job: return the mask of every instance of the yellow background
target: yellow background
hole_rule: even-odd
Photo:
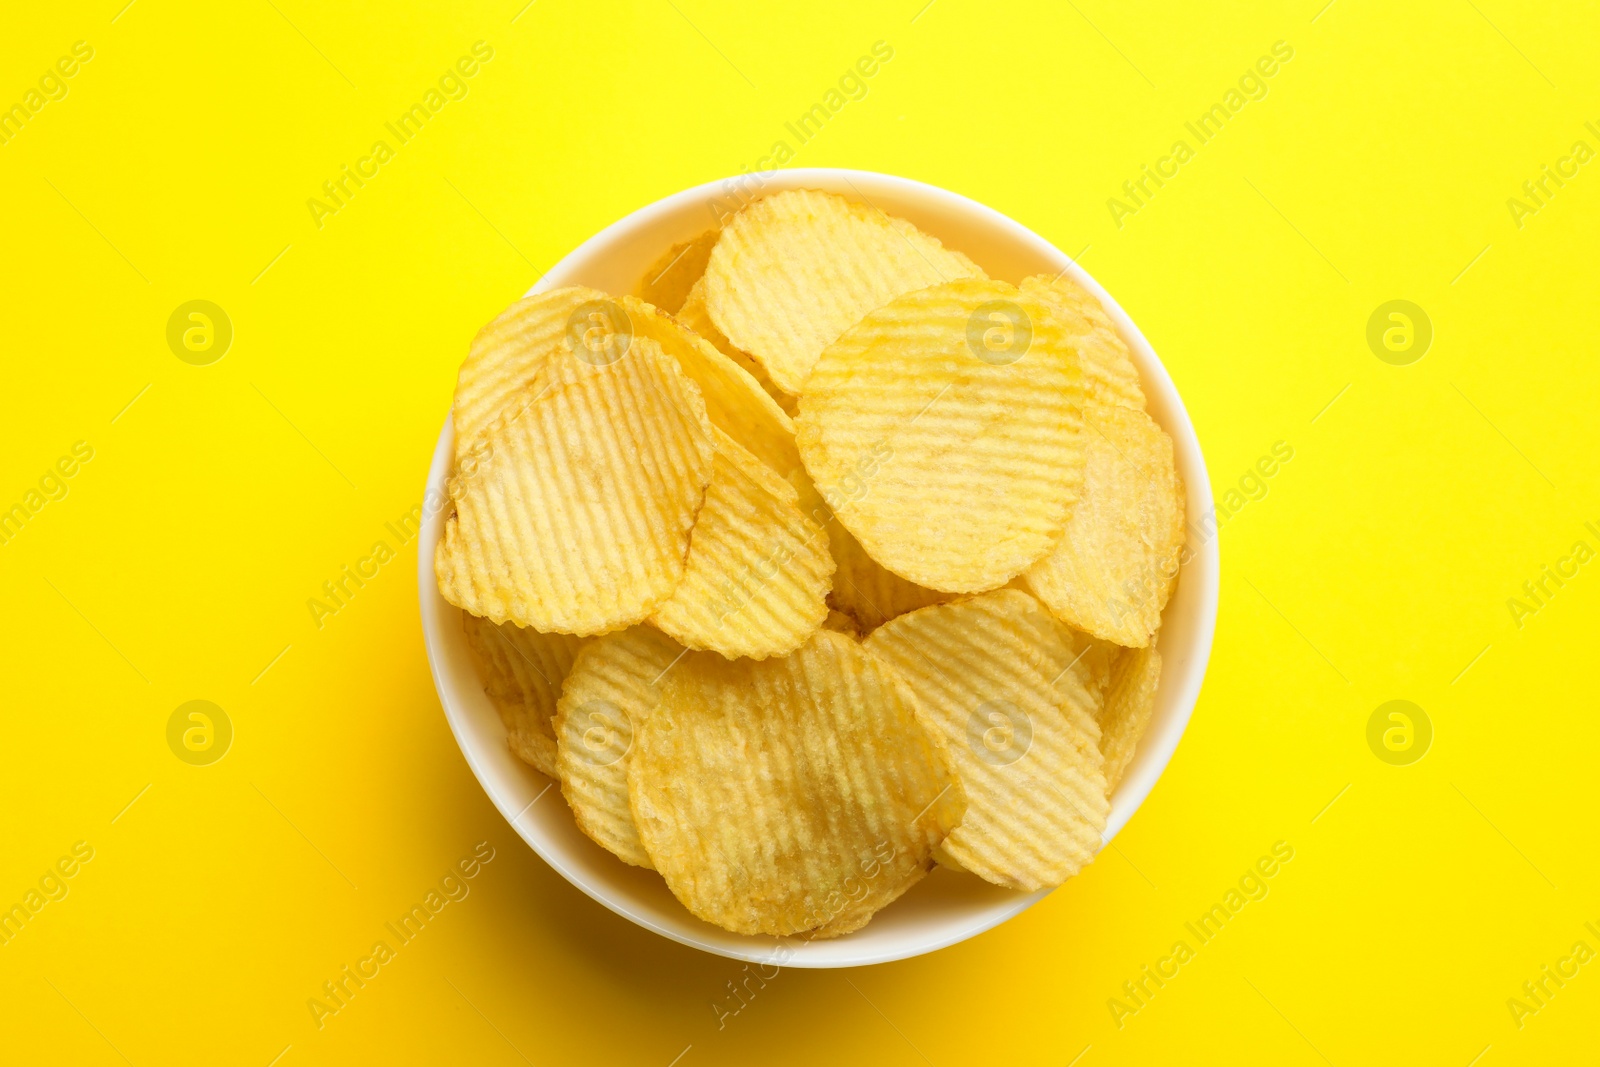
[[[361,5],[105,1],[10,6],[0,44],[0,104],[18,100],[79,39],[96,54],[0,153],[4,222],[0,506],[10,507],[78,440],[96,454],[0,553],[4,601],[1,905],[18,900],[80,839],[96,855],[0,954],[3,1048],[17,1062],[299,1064],[348,1062],[867,1063],[1549,1063],[1591,1053],[1600,1013],[1600,962],[1591,962],[1519,1029],[1505,1003],[1600,924],[1593,681],[1600,564],[1590,563],[1519,629],[1505,603],[1600,523],[1596,283],[1600,163],[1590,163],[1519,229],[1505,203],[1600,122],[1594,7],[1460,0],[1161,6],[833,1],[786,10],[709,0]],[[305,603],[414,505],[469,336],[582,238],[642,204],[753,163],[879,39],[895,56],[793,161],[904,174],[976,197],[1075,253],[1141,325],[1183,393],[1220,495],[1281,440],[1295,455],[1222,531],[1223,598],[1212,665],[1189,731],[1163,779],[1111,850],[1050,899],[1000,929],[926,958],[843,973],[785,971],[719,1031],[713,1008],[741,967],[638,930],[580,895],[525,847],[483,795],[448,733],[423,657],[412,543],[319,631]],[[497,850],[472,887],[319,1031],[305,1003],[483,840]],[[316,228],[305,203],[479,39],[495,57],[343,210]],[[1280,839],[1296,850],[1269,888],[1119,1029],[1106,1005]],[[1148,205],[1116,227],[1106,204],[1280,39],[1295,57]],[[197,297],[225,308],[236,334],[226,358],[203,368],[178,361],[164,339],[172,309]],[[1419,363],[1391,367],[1366,346],[1368,315],[1397,297],[1424,307],[1436,336]],[[236,737],[220,763],[190,767],[167,748],[167,718],[192,698],[225,708]],[[1390,767],[1367,748],[1368,715],[1397,697],[1422,706],[1436,734],[1420,763]]]

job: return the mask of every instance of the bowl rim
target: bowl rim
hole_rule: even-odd
[[[444,485],[454,458],[453,420],[448,412],[430,463],[418,547],[419,604],[425,647],[437,695],[463,757],[499,812],[538,856],[576,887],[608,909],[653,932],[702,951],[746,962],[813,968],[861,966],[923,955],[963,941],[1009,920],[1048,895],[1052,889],[1020,894],[963,922],[950,921],[940,934],[901,948],[851,954],[849,937],[813,943],[799,938],[767,939],[730,934],[715,940],[697,934],[698,921],[685,910],[682,929],[658,921],[612,884],[592,881],[548,841],[523,826],[521,819],[556,781],[519,810],[487,763],[478,734],[449,677],[441,647],[442,626],[460,613],[439,594],[433,566],[434,553],[448,509]],[[1194,516],[1215,514],[1202,450],[1184,404],[1164,365],[1130,316],[1076,260],[1019,222],[961,194],[909,178],[848,168],[794,168],[758,174],[746,173],[702,183],[643,206],[599,230],[548,268],[525,295],[568,284],[566,276],[616,239],[677,215],[687,205],[716,203],[719,197],[742,196],[740,184],[755,179],[761,195],[794,188],[836,188],[842,181],[860,200],[873,203],[859,187],[918,198],[940,210],[1001,231],[1042,259],[1062,263],[1061,271],[1097,296],[1134,357],[1154,416],[1172,439],[1186,491],[1186,539],[1196,531]],[[1220,555],[1214,530],[1200,541],[1185,563],[1179,587],[1185,595],[1197,595],[1191,637],[1179,672],[1169,675],[1164,664],[1160,690],[1171,710],[1148,730],[1115,793],[1101,845],[1102,851],[1140,808],[1163,773],[1186,730],[1208,667],[1215,630],[1220,584]]]

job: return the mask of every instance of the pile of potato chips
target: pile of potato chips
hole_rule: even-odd
[[[666,252],[627,297],[568,287],[521,299],[481,331],[461,369],[454,405],[455,456],[449,513],[434,563],[442,595],[459,608],[486,692],[501,712],[514,753],[559,783],[581,829],[624,862],[656,870],[693,915],[737,933],[822,938],[854,932],[939,864],[1021,891],[1058,885],[1095,856],[1115,789],[1152,714],[1161,665],[1154,638],[1177,578],[1185,521],[1171,441],[1147,413],[1138,375],[1106,312],[1092,294],[1062,276],[1003,282],[908,222],[829,193],[799,189],[756,200],[722,227]]]

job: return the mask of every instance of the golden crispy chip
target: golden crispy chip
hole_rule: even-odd
[[[650,626],[638,626],[592,639],[572,664],[552,723],[556,742],[555,762],[564,795],[582,832],[629,864],[649,868],[653,867],[640,841],[628,797],[627,767],[638,731],[658,703],[662,680],[684,651],[681,646]]]
[[[1062,634],[1075,657],[1071,666],[1080,683],[1092,698],[1095,715],[1098,721],[1110,680],[1113,664],[1124,650],[1121,646],[1096,638],[1067,626],[1061,626]],[[1028,591],[1025,582],[1016,587]]]
[[[660,704],[635,737],[635,752],[629,762],[629,791],[642,842],[670,889],[693,914],[737,933],[785,935],[824,926],[859,907],[875,910],[900,895],[929,864],[932,847],[959,821],[966,802],[944,746],[917,716],[913,696],[893,672],[845,635],[820,629],[798,652],[780,659],[728,661],[709,653],[689,653],[669,674]]]
[[[792,417],[796,409],[797,397],[778,388],[772,381],[760,363],[754,357],[733,345],[711,321],[704,302],[705,281],[703,277],[694,282],[681,309],[674,313],[676,318],[730,358],[754,378],[782,409]]]
[[[478,332],[459,373],[453,408],[453,420],[457,457],[467,455],[511,403],[526,403],[527,397],[523,391],[552,353],[567,352],[575,314],[580,324],[587,321],[579,310],[589,304],[594,311],[610,300],[604,293],[582,287],[568,287],[541,292],[518,301]]]
[[[660,257],[642,276],[636,288],[636,297],[667,312],[675,313],[683,307],[692,286],[703,274],[712,249],[720,235],[720,230],[713,228],[688,241],[675,245]]]
[[[865,633],[888,619],[916,608],[950,599],[951,595],[923,588],[889,571],[872,558],[834,513],[802,467],[788,478],[798,491],[802,510],[826,530],[831,554],[836,566],[828,601],[830,607],[850,616],[859,633]]]
[[[544,631],[594,635],[641,621],[669,598],[684,573],[691,532],[712,476],[713,434],[698,390],[652,340],[640,337],[612,362],[565,380],[557,373],[543,394],[488,431],[489,455],[472,469],[458,469],[449,487],[457,511],[448,518],[434,561],[441,592],[449,602],[499,622],[508,620]]]
[[[1025,279],[1019,288],[1042,299],[1062,323],[1078,351],[1084,374],[1095,399],[1104,404],[1116,404],[1143,410],[1146,403],[1138,375],[1128,350],[1099,300],[1075,281],[1062,275],[1039,275]]]
[[[871,557],[833,512],[804,469],[790,476],[799,493],[803,510],[826,529],[830,551],[836,565],[829,601],[830,606],[851,616],[859,629],[865,632],[898,615],[914,609],[950,599],[952,595],[923,588],[886,569]]]
[[[886,621],[912,610],[949,600],[954,595],[924,588],[889,571],[874,561],[836,518],[829,526],[832,553],[837,564],[830,601],[837,609],[849,613],[864,631],[869,632]]]
[[[1147,646],[1161,619],[1161,613],[1175,585],[1184,538],[1184,502],[1181,482],[1176,472],[1171,440],[1143,410],[1092,404],[1085,409],[1085,458],[1083,491],[1060,540],[1051,552],[1025,572],[1026,584],[1064,623],[1123,646]]]
[[[850,637],[859,639],[859,625],[853,617],[845,613],[830,609],[823,625],[827,629],[844,634]]]
[[[884,624],[864,644],[910,683],[923,714],[943,731],[970,802],[965,816],[940,847],[962,867],[998,885],[1029,891],[1059,884],[1095,857],[1109,810],[1093,698],[1084,690],[1071,666],[1077,656],[1059,625],[1036,599],[1019,590],[1003,589],[962,601],[920,609]]]
[[[922,588],[887,570],[870,556],[833,512],[803,468],[790,473],[789,480],[798,492],[802,510],[827,531],[831,555],[836,565],[829,601],[830,606],[851,615],[860,629],[868,630],[897,615],[916,608],[949,599],[951,595]]]
[[[1106,766],[1107,791],[1108,796],[1120,782],[1127,767],[1132,760],[1153,713],[1161,668],[1161,658],[1153,643],[1145,648],[1120,649],[1112,666],[1109,685],[1100,717]]]
[[[627,351],[635,335],[653,340],[699,388],[711,421],[783,475],[800,464],[788,415],[735,360],[657,307],[631,296],[615,300],[596,290],[574,287],[538,294],[519,302],[482,330],[462,368],[455,410],[457,464],[479,461],[487,454],[483,436],[490,423],[511,417],[549,389],[555,379],[569,380],[606,367]]]
[[[798,494],[790,484],[718,429],[713,479],[692,534],[686,571],[673,595],[651,618],[649,622],[688,648],[716,651],[731,659],[742,655],[754,658],[788,654],[800,646],[827,616],[826,600],[834,567],[824,531],[800,510]]]
[[[829,921],[804,934],[802,940],[807,941],[837,938],[856,931],[866,926],[871,920],[889,901],[879,903],[874,899],[867,899],[860,903],[849,903]],[[927,868],[918,866],[911,869],[896,898],[921,880],[927,874]],[[934,854],[940,850],[935,845]]]
[[[846,527],[875,560],[906,579],[933,590],[971,593],[996,588],[1043,556],[1061,535],[1082,477],[1081,411],[1085,390],[1075,351],[1039,299],[1000,281],[963,280],[910,293],[867,315],[832,344],[817,362],[800,401],[795,437],[807,469]]]
[[[942,844],[934,848],[934,858],[937,865],[953,871],[969,873],[955,858],[948,853]]]
[[[793,422],[738,364],[672,317],[630,296],[619,301],[635,335],[657,341],[663,352],[677,361],[682,372],[698,386],[711,422],[778,473],[785,476],[800,464],[793,438]]]
[[[551,722],[564,680],[586,639],[567,634],[545,633],[507,623],[500,626],[487,619],[463,613],[463,625],[472,657],[487,696],[498,710],[507,731],[508,744],[514,754],[548,776],[555,777],[555,736]]]
[[[732,344],[760,360],[777,387],[799,395],[813,364],[826,347],[868,312],[907,292],[974,275],[976,264],[945,249],[940,242],[904,220],[891,218],[872,207],[812,189],[778,192],[745,208],[728,224],[707,265],[705,299],[711,319]]]

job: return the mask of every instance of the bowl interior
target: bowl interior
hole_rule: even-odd
[[[1197,517],[1211,515],[1213,505],[1203,458],[1187,414],[1164,368],[1136,326],[1095,281],[1060,250],[1016,222],[965,197],[907,179],[851,170],[799,169],[706,184],[651,204],[598,233],[550,269],[530,291],[580,284],[619,295],[632,292],[640,276],[669,246],[699,234],[752,198],[785,188],[818,188],[838,193],[908,220],[977,261],[992,276],[1015,283],[1030,274],[1065,272],[1101,298],[1138,365],[1153,416],[1174,440],[1178,470],[1186,486],[1192,553],[1166,611],[1158,645],[1164,662],[1154,715],[1139,750],[1114,794],[1104,841],[1109,842],[1138,808],[1165,767],[1188,721],[1208,660],[1216,614],[1219,562],[1215,540],[1197,537]],[[959,942],[1016,915],[1045,896],[999,889],[969,875],[938,869],[859,932],[831,941],[739,936],[698,920],[684,910],[655,873],[627,866],[579,832],[556,784],[510,754],[498,713],[483,692],[467,649],[460,611],[441,598],[433,573],[433,556],[448,509],[427,507],[419,548],[420,601],[426,648],[442,705],[467,761],[497,807],[534,850],[573,884],[610,909],[659,934],[704,950],[742,960],[810,967],[854,966],[906,958]],[[427,500],[441,503],[453,452],[453,429],[447,419],[429,471]]]

